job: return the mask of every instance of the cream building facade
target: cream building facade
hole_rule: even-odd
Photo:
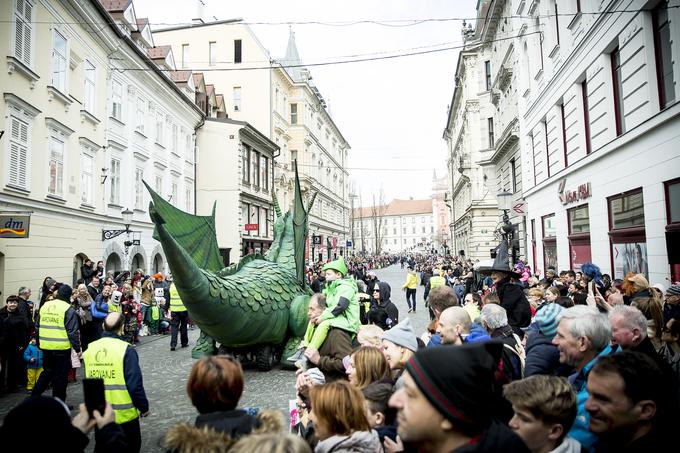
[[[495,169],[487,165],[482,166],[481,162],[487,157],[490,146],[489,123],[488,119],[494,117],[495,107],[491,102],[491,92],[485,78],[485,63],[488,59],[487,50],[478,42],[473,41],[459,53],[455,79],[456,83],[448,114],[447,124],[443,136],[447,144],[448,152],[448,168],[451,179],[450,186],[451,227],[452,243],[450,253],[461,255],[476,260],[485,260],[490,258],[490,250],[496,246],[498,241],[494,234],[500,220],[496,202],[497,186]]]
[[[433,248],[435,243],[435,218],[434,203],[433,199],[417,200],[407,200],[395,199],[383,206],[357,208],[354,213],[353,220],[353,236],[355,241],[354,248],[356,252],[380,253],[385,252],[397,253],[411,251],[427,252]]]
[[[197,164],[197,212],[202,215],[210,215],[216,202],[216,226],[218,246],[225,265],[237,262],[242,255],[254,252],[265,253],[273,240],[273,225],[274,217],[272,201],[273,180],[272,163],[278,151],[278,147],[250,124],[225,118],[208,118],[199,131],[197,143],[200,154]],[[219,165],[215,163],[238,162],[238,165]]]
[[[466,37],[471,46],[479,45],[482,57],[483,79],[483,89],[489,92],[490,109],[488,118],[482,118],[482,133],[486,138],[486,148],[481,150],[479,163],[482,167],[487,178],[487,186],[491,187],[493,193],[510,193],[510,207],[518,207],[507,211],[510,221],[515,227],[515,257],[526,257],[526,223],[523,209],[522,174],[523,165],[519,140],[519,112],[518,107],[521,95],[527,91],[527,86],[521,94],[522,88],[519,82],[526,65],[520,65],[519,56],[521,52],[520,40],[525,40],[525,49],[529,47],[526,40],[532,40],[532,47],[540,34],[528,23],[521,23],[521,19],[513,17],[519,2],[510,0],[499,1],[485,0],[478,3],[478,16],[474,33]]]
[[[7,70],[0,75],[0,85],[5,87],[0,107],[5,135],[0,144],[0,214],[5,218],[21,214],[31,215],[27,238],[0,238],[0,291],[8,295],[23,285],[33,289],[35,297],[45,275],[72,284],[80,275],[79,267],[83,259],[104,260],[108,270],[121,270],[132,266],[141,267],[146,271],[167,270],[160,245],[151,238],[152,228],[145,203],[149,198],[141,188],[141,178],[152,174],[161,178],[162,186],[157,186],[183,208],[193,208],[193,132],[202,120],[202,113],[193,105],[193,98],[158,69],[145,50],[154,43],[144,22],[138,23],[132,2],[47,2],[28,0],[13,0],[1,3],[0,15],[8,26],[2,28],[4,36],[0,50],[6,57]],[[103,241],[103,229],[123,229],[121,211],[126,208],[135,212],[129,229],[137,234]],[[155,120],[160,123],[159,129],[168,141],[143,140]],[[154,110],[158,115],[140,114],[138,99],[154,100]],[[139,244],[126,249],[123,243],[127,240],[138,240]],[[137,130],[143,123],[144,134]]]
[[[523,156],[523,192],[528,205],[529,261],[543,273],[547,267],[578,269],[583,262],[592,261],[613,278],[623,278],[628,271],[645,273],[651,284],[680,279],[680,257],[677,252],[680,238],[680,139],[677,132],[680,121],[680,59],[680,2],[610,1],[538,1],[516,3],[516,15],[527,16],[526,24],[544,23],[545,39],[541,46],[535,47],[535,36],[520,37],[520,61],[527,62],[523,83],[526,87],[520,107],[520,139]]]
[[[273,59],[248,26],[236,19],[204,23],[200,20],[191,25],[158,30],[154,34],[156,41],[170,46],[178,57],[180,66],[202,72],[206,80],[225,96],[226,115],[231,119],[246,122],[273,141],[281,149],[273,167],[274,188],[283,209],[289,209],[293,199],[293,161],[297,160],[304,197],[308,200],[314,192],[318,194],[310,216],[310,236],[322,236],[321,259],[327,259],[327,239],[332,244],[331,257],[345,253],[345,245],[349,237],[349,209],[348,176],[346,165],[349,146],[328,111],[325,101],[311,81],[310,72],[304,68],[293,67],[301,64],[292,31],[290,36],[285,57],[279,60]]]

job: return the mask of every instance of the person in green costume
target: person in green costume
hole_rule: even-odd
[[[342,329],[354,336],[360,325],[360,307],[358,297],[358,288],[356,282],[350,277],[346,277],[348,270],[342,257],[324,265],[322,269],[326,279],[326,284],[322,293],[326,296],[326,308],[321,315],[310,319],[301,347],[296,354],[287,359],[293,361],[299,368],[305,368],[306,362],[304,355],[306,349],[318,350],[324,342],[331,327]]]

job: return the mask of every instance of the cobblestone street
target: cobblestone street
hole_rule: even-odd
[[[143,452],[159,452],[164,451],[160,443],[168,428],[177,423],[184,421],[192,423],[197,413],[186,395],[186,383],[193,361],[190,348],[180,349],[174,352],[170,351],[169,344],[170,340],[169,336],[142,337],[142,343],[136,348],[140,358],[146,392],[150,402],[150,416],[141,420]],[[288,401],[294,397],[294,372],[280,369],[277,365],[272,371],[263,373],[255,370],[245,370],[246,384],[240,407],[276,408],[286,415],[288,411]],[[380,279],[389,283],[392,288],[392,300],[399,308],[401,320],[408,316],[404,290],[399,289],[405,280],[405,271],[397,265],[376,272]],[[416,314],[409,314],[418,335],[423,332],[428,322],[427,311],[422,302],[423,287],[418,287],[418,310]],[[26,396],[23,392],[0,396],[0,418],[4,419],[6,413]],[[82,386],[80,382],[83,370],[79,368],[78,383],[69,385],[67,403],[76,406],[83,401]],[[190,343],[192,347],[198,337],[199,329],[189,331]],[[89,446],[88,451],[93,451],[93,440]]]

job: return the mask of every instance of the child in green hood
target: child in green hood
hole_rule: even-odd
[[[303,360],[305,348],[311,347],[318,350],[324,342],[331,327],[339,328],[349,332],[354,336],[360,324],[358,293],[358,288],[355,281],[351,278],[344,278],[347,274],[347,268],[343,258],[339,258],[324,265],[322,271],[325,275],[326,283],[323,293],[326,297],[326,307],[321,316],[310,320],[301,347],[296,354],[287,359],[294,362],[297,366],[304,369],[307,360]]]

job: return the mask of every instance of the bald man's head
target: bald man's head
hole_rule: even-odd
[[[463,344],[462,338],[466,336],[470,333],[471,325],[471,320],[469,315],[465,309],[458,306],[445,309],[441,314],[439,320],[438,332],[440,332],[442,344]]]
[[[119,332],[123,326],[124,322],[124,317],[121,313],[117,312],[113,312],[108,314],[104,320],[103,325],[105,331],[115,332]]]

